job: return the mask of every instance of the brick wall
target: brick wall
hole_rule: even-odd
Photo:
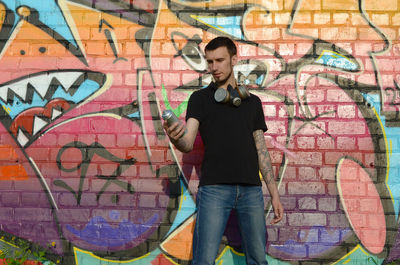
[[[271,156],[285,214],[281,223],[272,226],[268,191],[264,185],[268,236],[266,255],[270,264],[380,264],[400,259],[397,219],[399,215],[399,136],[400,4],[397,0],[349,0],[345,1],[311,0],[191,1],[169,0],[85,0],[59,1],[1,0],[0,5],[0,177],[0,247],[4,250],[27,246],[46,252],[44,264],[51,262],[67,265],[122,264],[188,264],[191,259],[191,241],[195,216],[195,204],[203,147],[199,137],[191,154],[182,154],[171,145],[162,128],[160,114],[165,109],[170,109],[184,121],[189,95],[211,82],[203,52],[205,44],[216,36],[229,36],[237,42],[239,62],[235,67],[236,78],[261,98],[268,130],[265,139]],[[233,212],[223,237],[216,264],[245,264],[236,218]]]

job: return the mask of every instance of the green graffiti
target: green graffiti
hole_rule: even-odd
[[[368,262],[371,262],[371,260],[373,264],[378,265],[377,261],[372,257],[369,257],[368,260]]]
[[[174,113],[178,118],[187,108],[188,102],[191,92],[188,96],[178,107],[174,109],[170,104],[168,98],[166,90],[163,84],[162,85],[162,95],[165,103],[166,109],[168,109],[174,112]]]

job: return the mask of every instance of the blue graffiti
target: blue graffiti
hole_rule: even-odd
[[[352,231],[348,229],[329,229],[329,232],[324,226],[313,226],[310,230],[306,231],[302,231],[298,233],[299,240],[300,242],[293,240],[288,240],[282,245],[273,245],[273,247],[281,251],[293,256],[300,257],[308,257],[316,256],[324,252],[330,250],[334,246],[339,244],[347,234]]]
[[[132,113],[128,115],[126,115],[130,118],[138,118],[136,119],[140,118],[140,114],[137,110],[137,112]]]
[[[388,172],[386,184],[391,194],[392,201],[394,205],[394,209],[396,217],[396,219],[399,215],[400,205],[400,200],[399,196],[393,196],[400,193],[400,178],[398,178],[398,168],[400,168],[400,154],[398,151],[400,146],[400,142],[398,136],[400,133],[400,128],[396,127],[392,127],[386,126],[386,117],[381,114],[381,105],[380,100],[378,95],[364,94],[364,98],[373,106],[382,123],[383,129],[385,133],[386,138],[388,147],[388,155],[389,165],[387,166]]]
[[[62,87],[58,87],[58,88],[52,97],[52,99],[57,98],[62,98],[68,101],[71,101],[75,103],[79,103],[80,102],[84,99],[88,97],[98,90],[100,87],[98,83],[92,80],[85,80],[85,82],[81,84],[77,91],[73,94],[66,92],[65,91]]]
[[[256,84],[261,86],[264,79],[264,75],[261,75],[257,78],[256,83]]]
[[[93,217],[87,225],[82,230],[78,230],[74,228],[70,225],[66,225],[67,229],[76,236],[85,241],[94,245],[100,246],[113,247],[121,246],[134,240],[140,237],[144,233],[150,230],[154,225],[154,224],[159,218],[158,214],[155,214],[146,222],[142,224],[135,224],[125,219],[121,221],[118,227],[114,228],[101,216],[97,216]],[[110,212],[110,217],[113,219],[119,218],[119,214],[115,211]]]
[[[185,222],[185,220],[195,213],[196,209],[196,206],[194,201],[189,191],[182,180],[182,176],[180,176],[180,186],[182,187],[180,201],[178,211],[174,221],[167,235],[169,234],[177,228],[181,224]]]
[[[193,18],[206,25],[222,32],[230,35],[237,39],[244,39],[244,36],[242,32],[241,25],[241,21],[242,17],[240,16],[220,16],[222,17],[214,16],[202,16],[192,15]]]
[[[66,40],[72,43],[76,48],[77,44],[69,27],[66,21],[63,13],[57,2],[58,1],[50,0],[2,0],[7,6],[12,11],[16,13],[18,8],[21,6],[26,6],[33,9],[37,11],[39,16],[39,20],[45,25],[53,30],[62,36]],[[12,26],[12,31],[15,29],[17,22],[16,20]]]
[[[345,56],[335,52],[327,50],[324,50],[320,56],[316,61],[316,63],[332,67],[344,69],[344,70],[355,71],[358,69],[358,66],[348,58]]]

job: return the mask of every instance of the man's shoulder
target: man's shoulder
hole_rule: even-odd
[[[253,93],[250,93],[250,95],[249,99],[250,99],[255,102],[261,102],[261,100],[259,96]]]
[[[212,89],[214,88],[214,84],[212,83],[211,82],[208,86],[201,88],[195,91],[191,94],[191,97],[195,98],[199,98],[204,97],[212,93]]]

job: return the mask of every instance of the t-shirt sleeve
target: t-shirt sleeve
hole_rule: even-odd
[[[194,118],[200,122],[203,120],[204,114],[202,100],[201,102],[200,96],[198,93],[194,92],[190,97],[188,103],[187,109],[186,116],[185,120],[187,121],[190,118]]]
[[[267,131],[267,126],[265,122],[265,118],[262,106],[261,100],[256,96],[255,95],[256,101],[255,107],[256,105],[255,113],[254,126],[253,131],[259,130],[260,129],[264,131],[264,132]]]

